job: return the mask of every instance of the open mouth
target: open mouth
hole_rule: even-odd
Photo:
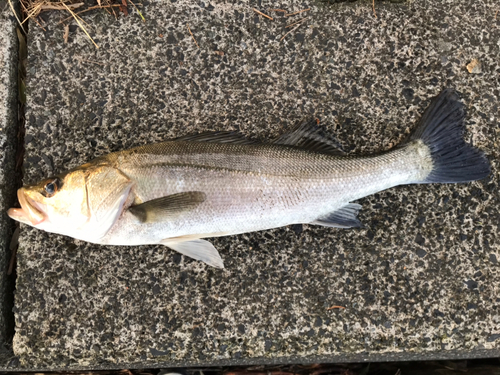
[[[12,208],[7,211],[8,216],[15,220],[34,226],[39,224],[44,221],[45,217],[42,211],[39,210],[37,203],[27,196],[23,188],[20,188],[17,193],[21,208]]]

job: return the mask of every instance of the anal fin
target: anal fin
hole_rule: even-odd
[[[342,228],[358,228],[363,226],[357,217],[357,215],[362,207],[361,205],[354,203],[349,203],[336,211],[330,214],[321,217],[310,223],[311,224],[320,225],[329,227]]]
[[[171,239],[167,239],[160,242],[170,248],[184,255],[203,262],[209,265],[214,267],[224,269],[223,261],[219,253],[215,248],[209,241],[198,239],[188,241],[176,242]]]

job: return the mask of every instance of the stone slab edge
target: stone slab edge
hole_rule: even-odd
[[[98,364],[90,366],[50,367],[28,368],[0,363],[0,371],[11,372],[15,372],[21,370],[26,370],[39,372],[44,371],[52,371],[75,370],[79,371],[96,370],[143,369],[154,368],[185,368],[233,366],[280,365],[327,363],[355,363],[378,362],[416,361],[456,360],[490,358],[496,358],[500,357],[500,350],[475,350],[471,351],[457,350],[421,353],[379,353],[371,354],[366,352],[349,355],[344,354],[319,356],[299,357],[294,356],[277,358],[269,358],[261,357],[250,359],[226,359],[206,361],[179,361],[159,362],[149,361],[129,363]]]
[[[18,69],[18,44],[16,30],[17,22],[6,0],[0,0],[0,38],[1,42],[0,47],[0,147],[1,151],[0,156],[0,360],[11,357],[10,347],[14,328],[14,319],[12,310],[13,302],[14,276],[6,276],[11,257],[9,247],[14,226],[12,220],[6,215],[6,210],[14,204],[17,185],[17,180],[15,168],[18,125],[17,117],[18,107],[17,73]]]

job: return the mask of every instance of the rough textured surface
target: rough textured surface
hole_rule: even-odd
[[[468,108],[466,138],[486,152],[493,166],[493,174],[484,181],[458,185],[425,185],[400,187],[360,200],[365,229],[344,231],[303,225],[213,240],[225,260],[226,270],[214,270],[159,246],[135,247],[101,247],[22,227],[16,297],[16,335],[13,346],[24,367],[96,366],[144,361],[171,365],[326,360],[390,358],[424,358],[499,355],[500,341],[499,284],[499,153],[500,19],[495,19],[498,1],[447,0],[432,2],[418,0],[402,4],[377,3],[377,19],[366,2],[330,7],[307,1],[278,5],[271,2],[223,4],[179,0],[175,2],[151,2],[143,8],[146,24],[134,13],[115,20],[104,12],[85,16],[99,49],[95,48],[77,27],[72,25],[68,44],[63,43],[63,28],[56,23],[66,14],[45,15],[47,32],[33,26],[29,45],[26,182],[31,182],[108,152],[196,132],[211,130],[239,130],[250,137],[266,140],[282,133],[311,113],[353,153],[371,153],[392,147],[408,133],[431,98],[444,87],[456,87]],[[303,15],[287,17],[268,8],[284,8],[291,12],[310,7],[307,22],[280,42],[285,26]],[[469,73],[466,66],[475,58],[482,64],[479,73]],[[257,15],[252,6],[273,15],[273,22]],[[187,29],[187,22],[201,48],[196,46]]]
[[[16,26],[16,22],[12,13],[6,2],[0,0],[0,138],[0,262],[0,348],[0,354],[4,347],[9,345],[12,338],[14,321],[12,312],[13,304],[13,281],[7,274],[10,258],[10,252],[9,248],[13,227],[13,223],[5,212],[15,201],[16,182],[15,165],[15,154],[17,142],[17,110],[18,106],[17,97],[17,68],[18,64]]]

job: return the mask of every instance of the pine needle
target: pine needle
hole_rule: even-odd
[[[285,28],[288,28],[293,26],[302,22],[309,17],[305,17],[296,22],[286,26]]]
[[[77,23],[87,36],[92,42],[95,46],[96,48],[100,48],[99,47],[91,37],[82,24],[74,13],[65,3],[61,2],[68,11],[74,18]]]
[[[134,7],[142,19],[144,23],[145,21],[146,23],[146,21],[142,14],[135,4],[130,0],[128,0]]]
[[[60,10],[64,9],[59,5],[54,3],[44,3],[46,4],[41,4],[40,9],[41,10]],[[68,7],[72,9],[75,9],[80,7],[84,5],[84,3],[83,2],[74,4],[71,4],[67,5],[62,2],[61,3]]]
[[[295,12],[287,14],[285,14],[285,17],[287,17],[302,13],[303,12],[309,11],[312,8],[308,8],[306,9],[305,9]]]
[[[30,19],[30,18],[35,17],[36,17],[36,15],[40,13],[41,8],[41,4],[39,4],[35,6],[31,9],[31,11],[27,16],[23,22],[23,23]]]
[[[18,16],[11,1],[12,0],[8,0],[8,2],[13,13],[14,13],[15,17],[24,33],[26,34],[26,32],[23,26],[23,24],[18,17]]]
[[[337,306],[332,306],[328,308],[327,309],[327,310],[338,309],[345,309],[345,307],[336,305]]]
[[[112,5],[99,5],[91,7],[75,13],[75,15],[79,15],[79,14],[87,12],[92,10],[99,9],[103,9],[123,6],[120,4],[114,4]],[[58,24],[61,24],[67,21],[72,18],[74,17],[70,16],[58,22]]]
[[[271,20],[273,20],[273,18],[265,14],[254,8],[253,9],[254,11],[259,14]]]

